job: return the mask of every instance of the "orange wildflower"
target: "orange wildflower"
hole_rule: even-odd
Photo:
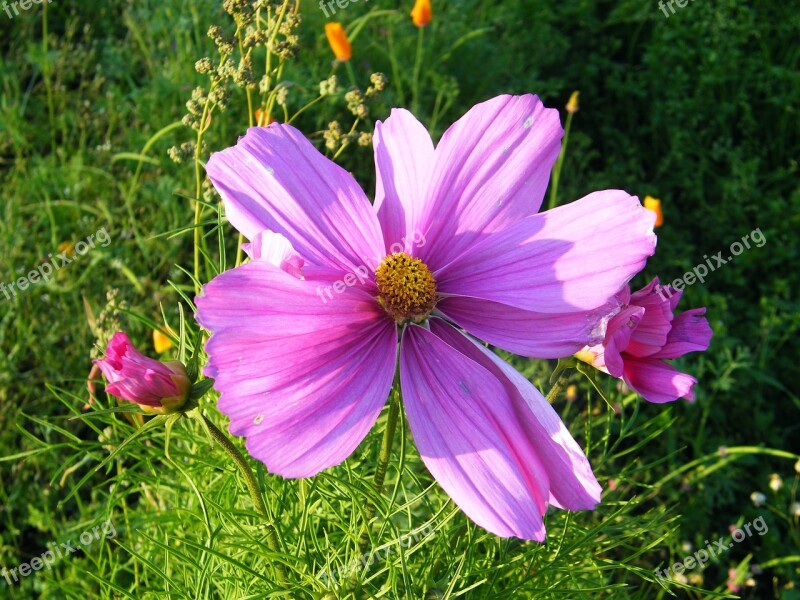
[[[153,342],[154,348],[157,354],[161,354],[173,346],[173,342],[162,330],[158,329],[153,329]]]
[[[573,114],[579,110],[579,91],[574,91],[571,95],[566,107],[567,112]]]
[[[325,23],[325,30],[328,41],[337,60],[344,62],[349,61],[352,55],[352,48],[346,33],[340,22],[335,22]]]
[[[660,227],[663,223],[663,215],[661,207],[661,200],[650,196],[646,196],[644,200],[644,207],[656,213],[655,227]]]
[[[418,27],[423,27],[429,24],[432,20],[432,12],[430,0],[416,0],[415,4],[410,14],[412,18],[414,25]]]

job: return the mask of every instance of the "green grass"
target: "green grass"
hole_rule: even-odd
[[[434,22],[424,32],[419,74],[415,79],[418,36],[407,15],[412,7],[378,0],[352,4],[336,13],[353,35],[352,71],[334,64],[323,33],[324,16],[314,3],[303,4],[295,56],[284,63],[272,56],[270,88],[246,90],[229,82],[226,110],[214,110],[199,158],[233,144],[253,120],[253,108],[270,106],[281,122],[308,106],[292,122],[353,174],[368,193],[374,188],[373,152],[356,141],[394,106],[413,107],[435,139],[472,104],[501,93],[537,92],[548,106],[563,107],[574,88],[582,91],[558,192],[562,203],[603,187],[663,198],[665,217],[656,254],[640,278],[673,279],[758,227],[768,240],[687,290],[680,307],[706,306],[715,335],[709,352],[678,361],[700,380],[697,402],[652,406],[600,376],[597,390],[580,374],[570,375],[579,397],[554,404],[586,452],[605,491],[602,504],[592,513],[551,512],[546,544],[499,539],[473,525],[437,486],[423,465],[402,419],[382,494],[372,485],[386,414],[348,461],[309,480],[282,480],[251,460],[281,548],[277,553],[267,543],[268,522],[256,512],[241,475],[195,419],[181,418],[171,428],[142,429],[143,419],[103,395],[87,410],[89,362],[110,331],[122,326],[151,356],[150,327],[165,322],[183,335],[190,356],[199,333],[191,316],[195,274],[202,283],[237,262],[238,234],[223,220],[218,199],[192,156],[178,165],[168,157],[169,148],[197,140],[199,132],[181,124],[194,88],[210,84],[193,66],[202,56],[218,60],[216,45],[205,33],[215,24],[231,36],[237,28],[218,2],[116,2],[96,6],[63,1],[35,6],[10,20],[0,11],[0,282],[12,282],[40,264],[64,242],[75,243],[105,227],[112,239],[11,300],[0,295],[0,565],[12,568],[109,520],[117,536],[100,540],[9,587],[0,577],[0,598],[40,598],[525,598],[666,597],[671,593],[655,579],[654,569],[673,564],[729,530],[763,516],[770,529],[764,536],[751,536],[686,583],[666,586],[681,597],[733,596],[726,586],[730,568],[752,581],[738,596],[795,599],[800,578],[800,524],[789,512],[800,482],[794,466],[800,447],[797,335],[800,317],[797,232],[800,212],[798,102],[800,98],[800,16],[788,2],[694,1],[667,20],[654,3],[579,0],[434,3]],[[389,85],[367,101],[368,116],[356,119],[345,97],[352,80],[365,92],[375,71],[387,74]],[[554,364],[509,358],[542,390]],[[227,428],[209,393],[199,406],[222,430]],[[340,90],[320,99],[318,84],[336,73]],[[353,134],[345,147],[328,133],[332,121]],[[264,74],[266,51],[254,49],[255,80]],[[326,585],[322,572],[348,574],[342,585]],[[767,504],[756,508],[749,497],[756,490],[767,494]],[[780,491],[768,489],[772,472],[784,478]],[[286,570],[288,585],[275,583],[278,563]],[[287,89],[285,107],[277,102],[278,81]]]

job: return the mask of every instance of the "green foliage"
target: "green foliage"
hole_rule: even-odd
[[[686,597],[727,596],[731,568],[745,596],[790,598],[798,578],[799,519],[789,512],[797,497],[798,413],[797,336],[800,319],[797,230],[799,210],[797,105],[800,98],[800,16],[790,2],[720,0],[693,2],[666,19],[655,3],[523,0],[434,3],[434,22],[424,30],[419,74],[415,68],[419,35],[407,15],[411,7],[382,0],[353,3],[334,16],[348,27],[353,43],[352,70],[333,64],[316,4],[303,5],[296,57],[271,63],[273,78],[265,89],[225,83],[225,102],[208,104],[212,117],[196,157],[191,149],[182,165],[169,159],[169,148],[198,142],[198,130],[181,124],[194,89],[213,85],[194,65],[202,57],[218,60],[216,45],[206,34],[212,24],[234,37],[237,24],[215,0],[42,4],[9,19],[0,11],[0,282],[14,281],[58,252],[106,226],[112,241],[15,297],[0,296],[0,563],[9,569],[110,520],[117,533],[8,587],[0,577],[0,598],[185,598],[336,597],[432,598],[667,597],[669,589]],[[680,307],[706,306],[715,334],[710,352],[678,361],[701,381],[695,404],[649,405],[602,375],[595,385],[576,373],[577,399],[554,404],[588,455],[606,492],[596,512],[548,514],[546,545],[496,538],[474,526],[430,478],[402,421],[383,495],[371,485],[386,416],[348,461],[310,480],[282,481],[251,460],[280,540],[280,553],[268,548],[265,527],[232,463],[195,420],[181,417],[169,428],[151,426],[130,406],[118,406],[102,393],[87,407],[90,361],[113,330],[122,326],[142,348],[154,326],[168,325],[191,357],[199,334],[190,315],[196,285],[239,260],[238,241],[198,167],[210,152],[233,144],[261,107],[282,122],[289,119],[369,190],[375,185],[372,150],[357,141],[395,106],[412,107],[436,138],[471,105],[500,93],[537,92],[548,106],[562,107],[573,89],[581,90],[581,110],[575,115],[559,191],[563,202],[606,187],[662,198],[665,216],[657,253],[642,276],[674,279],[758,228],[767,238],[686,290]],[[761,515],[770,532],[750,537],[685,582],[661,583],[653,573]],[[376,71],[387,74],[389,85],[352,110],[351,83],[366,92]],[[553,365],[509,357],[542,390]],[[199,409],[226,430],[211,393],[199,399]],[[251,53],[254,74],[263,75],[267,52],[259,45]],[[276,585],[274,563],[285,565],[291,589]],[[336,74],[339,90],[321,97],[319,83]],[[322,572],[347,574],[342,585],[327,585]],[[768,496],[758,508],[749,498],[755,490]],[[782,476],[782,488],[770,490],[771,473]],[[361,561],[364,535],[369,554]]]

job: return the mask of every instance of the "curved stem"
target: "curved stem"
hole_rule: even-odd
[[[377,492],[381,493],[389,461],[391,454],[400,408],[399,390],[396,386],[393,390],[387,417],[387,422],[374,478],[374,484]]]
[[[567,115],[564,135],[559,155],[553,171],[550,196],[548,204],[548,210],[554,208],[558,203],[558,190],[561,172],[566,153],[567,146],[570,132],[573,113],[569,112]]]
[[[571,357],[566,359],[559,359],[558,363],[553,373],[550,378],[551,388],[546,397],[547,402],[552,404],[561,391],[571,371],[575,368],[576,362],[574,358]]]
[[[373,482],[376,491],[380,494],[383,488],[389,460],[391,456],[394,438],[400,412],[400,396],[399,383],[395,381],[391,396],[385,429]],[[366,555],[369,542],[369,526],[375,514],[377,508],[375,503],[370,503],[366,511],[366,527],[359,541],[359,549],[362,556]],[[358,571],[353,571],[349,578],[349,586],[358,587]]]
[[[271,551],[277,554],[282,553],[278,539],[277,533],[263,498],[256,477],[250,468],[244,455],[219,428],[204,415],[202,417],[212,437],[223,449],[233,461],[243,476],[257,513],[267,520],[266,527],[267,544]],[[286,585],[286,573],[282,564],[276,560],[273,564],[277,577],[277,584]]]
[[[422,62],[422,58],[424,50],[424,27],[419,27],[415,61],[412,78],[412,113],[419,116],[419,93],[419,81]]]

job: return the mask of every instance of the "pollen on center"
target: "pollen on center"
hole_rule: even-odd
[[[433,275],[428,266],[419,259],[410,257],[405,252],[397,252],[385,257],[376,270],[376,282],[379,292],[378,301],[390,317],[399,323],[409,320],[419,322],[430,314],[436,303],[436,283]]]

